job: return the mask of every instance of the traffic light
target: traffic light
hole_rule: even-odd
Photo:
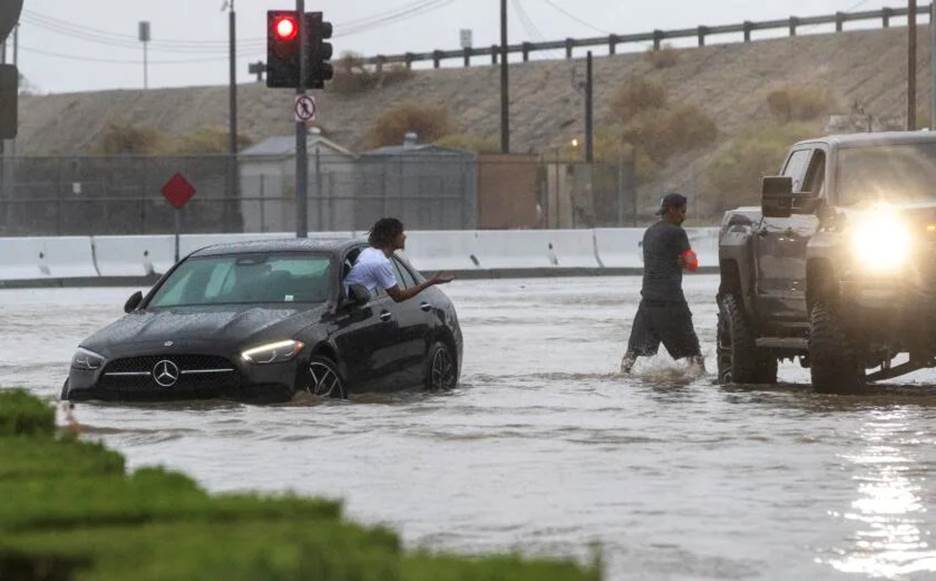
[[[324,82],[332,79],[334,75],[333,65],[329,62],[333,55],[333,45],[326,41],[333,36],[333,27],[331,23],[323,20],[323,14],[319,12],[306,13],[305,23],[308,31],[307,53],[308,57],[308,66],[306,86],[313,89],[324,89]]]
[[[0,139],[12,139],[17,136],[18,124],[18,89],[19,83],[17,67],[12,65],[0,65]]]
[[[268,44],[267,67],[267,86],[271,88],[296,88],[298,84],[300,71],[300,44],[301,40],[298,11],[268,11]]]

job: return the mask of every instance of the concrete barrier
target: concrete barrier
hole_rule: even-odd
[[[642,268],[642,249],[640,245],[642,240],[644,229],[596,229],[595,234],[598,250],[598,255],[604,267],[609,268]]]
[[[141,236],[99,236],[92,239],[98,271],[102,277],[142,277],[165,273],[174,263],[174,235],[143,235]]]
[[[558,259],[555,254],[550,248],[549,231],[518,230],[516,231],[479,231],[478,240],[479,260],[481,268],[488,270],[504,269],[508,270],[553,268],[558,265]]]
[[[555,255],[558,268],[601,268],[602,264],[598,257],[594,230],[557,230],[549,232],[548,244],[547,248]]]
[[[97,277],[98,273],[95,267],[90,237],[58,237],[54,238],[0,238],[0,280],[19,280]]]
[[[476,270],[481,266],[479,258],[479,233],[475,231],[412,231],[407,233],[406,255],[417,269],[424,272]]]

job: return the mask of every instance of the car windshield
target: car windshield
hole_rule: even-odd
[[[322,303],[328,299],[331,276],[331,264],[328,256],[290,253],[198,257],[189,259],[177,268],[157,292],[148,307],[165,307],[234,304]]]
[[[936,201],[936,142],[886,146],[879,146],[841,150],[839,168],[840,173],[839,204],[843,206],[855,206],[868,205],[882,202],[901,205]]]

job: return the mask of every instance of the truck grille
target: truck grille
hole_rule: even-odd
[[[130,392],[150,391],[155,389],[168,390],[196,391],[235,388],[240,384],[240,375],[235,366],[226,358],[217,356],[184,354],[156,355],[117,359],[107,364],[98,382],[98,387],[102,389]],[[178,371],[177,380],[169,386],[159,384],[153,373],[157,365],[163,361],[171,362]]]

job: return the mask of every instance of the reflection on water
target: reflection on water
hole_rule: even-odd
[[[910,432],[906,409],[873,411],[871,420],[857,432],[863,444],[859,454],[842,456],[857,469],[853,479],[857,484],[858,497],[851,503],[851,510],[842,515],[831,514],[857,524],[851,546],[840,551],[839,557],[828,561],[835,569],[848,573],[858,573],[876,577],[896,578],[923,572],[936,572],[936,551],[931,549],[929,540],[931,533],[924,518],[927,509],[921,496],[924,491],[925,471],[913,453],[913,449],[923,444],[918,435]]]

